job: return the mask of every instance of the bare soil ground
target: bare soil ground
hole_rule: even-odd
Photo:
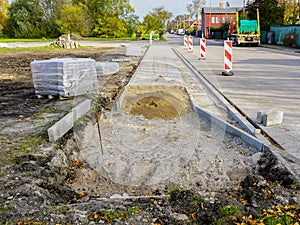
[[[130,197],[125,192],[114,196],[98,196],[97,193],[89,194],[83,187],[71,188],[80,173],[82,182],[84,175],[88,176],[94,171],[87,163],[78,158],[78,150],[72,136],[72,131],[63,138],[53,145],[48,142],[46,132],[49,125],[65,114],[72,106],[74,100],[44,99],[36,98],[31,76],[30,63],[34,60],[38,60],[64,56],[81,57],[88,57],[101,61],[122,57],[122,48],[115,49],[90,47],[73,50],[51,50],[28,52],[0,53],[0,224],[137,224],[272,224],[279,224],[279,218],[286,216],[290,222],[284,224],[300,224],[299,191],[299,186],[288,172],[269,151],[263,152],[258,164],[243,180],[236,190],[222,188],[217,191],[202,193],[202,189],[187,190],[180,188],[180,184],[149,192],[147,196]],[[139,62],[139,58],[132,58],[130,62],[121,64],[119,73],[106,77],[105,88],[100,90],[106,97],[101,98],[99,102],[100,106],[109,108],[118,91],[128,82]],[[148,108],[155,107],[157,103],[152,100],[144,103]],[[102,182],[107,182],[103,187],[115,186],[111,182],[100,176]],[[138,190],[129,190],[125,187],[117,187],[132,195]],[[95,174],[95,179],[99,179],[99,174]]]

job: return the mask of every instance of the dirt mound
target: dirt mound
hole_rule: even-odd
[[[70,34],[70,39],[75,41],[84,40],[84,38],[79,35],[75,34]],[[68,35],[66,34],[64,34],[59,37],[66,39],[68,38]]]
[[[190,100],[185,88],[177,86],[129,86],[123,100],[122,111],[129,115],[138,116],[142,116],[148,119],[153,119],[157,118],[164,119],[169,119],[185,115],[193,110]]]
[[[157,118],[166,119],[174,118],[179,116],[179,114],[176,109],[171,103],[166,100],[162,98],[151,96],[152,97],[147,97],[140,100],[133,105],[130,112],[131,115],[138,116],[142,115],[144,117],[148,119],[153,119]]]

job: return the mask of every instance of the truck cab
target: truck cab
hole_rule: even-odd
[[[237,46],[246,44],[247,45],[253,45],[258,46],[260,43],[260,33],[259,16],[259,12],[257,8],[257,16],[256,20],[240,19],[239,17],[239,13],[238,9],[236,12],[236,16],[235,20],[230,21],[229,29],[228,34],[228,38],[233,41],[233,44]]]

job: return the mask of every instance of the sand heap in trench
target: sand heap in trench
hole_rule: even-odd
[[[153,119],[157,118],[166,119],[174,118],[179,116],[179,114],[176,109],[171,103],[164,99],[159,97],[151,96],[152,97],[147,97],[140,100],[133,105],[130,111],[130,115],[138,116],[142,116],[146,118],[147,119]]]
[[[132,86],[128,88],[125,98],[123,102],[122,109],[126,114],[136,116],[142,116],[147,119],[162,119],[166,120],[181,116],[193,111],[190,100],[185,88],[176,86]]]

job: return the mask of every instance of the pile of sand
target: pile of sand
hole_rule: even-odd
[[[165,99],[159,97],[151,96],[142,99],[135,103],[132,107],[130,111],[130,115],[138,116],[142,116],[146,118],[147,119],[153,119],[158,118],[165,119],[169,119],[180,116],[179,115],[179,113],[178,113],[176,108],[169,102]]]
[[[122,109],[123,112],[129,115],[138,116],[142,116],[147,119],[165,119],[165,120],[185,115],[193,110],[191,105],[190,100],[185,88],[176,86],[130,86],[127,90],[126,94],[123,100]]]

